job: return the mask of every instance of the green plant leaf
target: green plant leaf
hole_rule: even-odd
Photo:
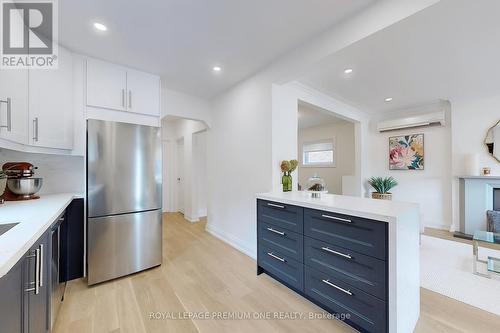
[[[369,185],[373,187],[377,193],[383,194],[387,193],[393,188],[398,185],[397,181],[392,177],[373,177],[368,181]]]

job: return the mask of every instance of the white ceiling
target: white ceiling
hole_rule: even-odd
[[[500,0],[443,0],[437,4],[356,43],[331,56],[304,76],[300,81],[317,89],[354,105],[366,112],[382,112],[443,99],[451,100],[484,97],[498,94],[500,81]],[[353,68],[354,72],[349,77],[342,72],[346,68]],[[387,97],[393,97],[393,102],[387,103],[383,100]]]
[[[337,117],[331,112],[309,104],[301,102],[298,106],[298,128],[302,129],[324,125],[330,125],[336,123],[347,122],[342,119]]]
[[[61,44],[74,51],[162,75],[167,87],[204,97],[214,96],[257,71],[279,56],[296,47],[318,33],[369,5],[376,0],[175,0],[65,0],[59,2],[59,36]],[[95,20],[107,25],[109,31],[97,34],[91,25]],[[216,65],[222,66],[222,73],[214,74],[211,68]]]

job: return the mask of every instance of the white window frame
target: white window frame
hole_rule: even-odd
[[[301,158],[301,166],[307,168],[336,168],[337,155],[336,142],[336,137],[331,137],[333,138],[312,141],[302,142],[300,149],[301,149],[300,160]],[[305,159],[305,153],[315,150],[304,151],[306,146],[315,145],[320,145],[322,144],[331,144],[333,153],[333,161],[326,163],[304,163]]]

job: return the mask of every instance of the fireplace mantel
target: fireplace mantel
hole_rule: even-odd
[[[500,180],[500,176],[460,176],[457,178],[462,179],[485,179]]]

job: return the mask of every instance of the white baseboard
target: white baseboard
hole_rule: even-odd
[[[228,244],[234,248],[255,260],[256,260],[256,255],[255,251],[249,248],[242,240],[219,229],[208,223],[207,223],[206,227],[206,231],[215,237]]]
[[[450,231],[450,229],[453,227],[449,224],[425,224],[424,227],[426,228],[430,228],[443,230]]]
[[[199,222],[199,218],[193,218],[189,216],[185,215],[184,214],[184,218],[188,221],[192,223],[194,223]]]
[[[198,216],[201,217],[206,217],[207,215],[207,210],[206,208],[204,209],[200,209],[198,213]]]

